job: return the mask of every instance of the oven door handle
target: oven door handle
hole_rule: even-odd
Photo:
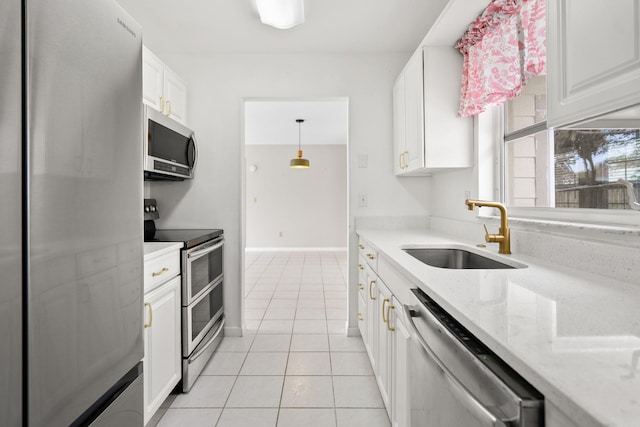
[[[224,240],[222,240],[216,244],[194,252],[187,253],[187,258],[191,259],[200,257],[217,249],[223,246],[224,242]]]
[[[216,332],[205,346],[196,353],[193,354],[188,360],[189,364],[196,359],[204,352],[209,348],[221,332],[225,323],[225,317],[223,316],[217,331]]]

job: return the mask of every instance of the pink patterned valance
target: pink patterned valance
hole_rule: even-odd
[[[500,105],[520,94],[522,87],[529,78],[546,73],[545,0],[493,0],[478,18],[470,24],[469,28],[455,46],[464,56],[460,107],[458,115],[462,117],[474,116],[484,111],[487,106]]]

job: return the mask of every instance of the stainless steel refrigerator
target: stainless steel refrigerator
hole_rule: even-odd
[[[142,135],[141,28],[112,0],[2,0],[0,8],[0,426],[65,426],[70,425],[141,426],[143,422],[142,355],[142,270],[143,266],[142,169]]]

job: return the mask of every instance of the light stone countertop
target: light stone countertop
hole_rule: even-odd
[[[579,426],[640,426],[640,370],[637,365],[640,354],[640,284],[627,283],[569,268],[543,261],[529,256],[497,254],[498,244],[488,244],[486,249],[475,248],[474,243],[451,239],[441,234],[424,230],[392,230],[358,229],[357,234],[378,251],[378,264],[383,258],[404,275],[407,281],[417,285],[541,392]],[[454,270],[432,267],[424,264],[402,251],[401,247],[413,245],[465,245],[494,259],[504,259],[526,264],[528,268],[495,270]],[[612,265],[611,268],[625,268],[625,265]],[[572,253],[566,253],[568,262]]]
[[[183,242],[144,242],[144,262],[149,260],[173,251],[178,250],[183,247]]]

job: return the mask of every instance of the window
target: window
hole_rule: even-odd
[[[629,210],[634,196],[640,200],[640,132],[638,120],[624,120],[624,116],[617,120],[598,120],[580,128],[546,129],[546,91],[545,76],[539,76],[530,80],[520,96],[509,101],[505,106],[504,183],[503,194],[505,203],[511,207],[540,207],[547,208]]]

